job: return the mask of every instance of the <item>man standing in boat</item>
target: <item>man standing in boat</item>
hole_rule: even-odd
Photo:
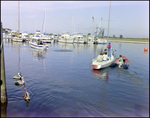
[[[112,58],[111,57],[111,44],[109,43],[108,47],[107,45],[108,51],[108,57]]]

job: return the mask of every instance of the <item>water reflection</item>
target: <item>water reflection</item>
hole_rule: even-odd
[[[147,53],[149,51],[144,51],[144,53]]]
[[[100,70],[92,70],[92,73],[96,75],[98,79],[99,79],[103,78],[107,83],[109,78],[108,73],[111,68],[112,67],[108,67]]]
[[[25,100],[26,102],[26,107],[28,107],[30,102],[30,100]]]
[[[102,45],[96,44],[98,45],[94,44],[96,45],[82,44],[71,44],[63,43],[59,43],[59,44],[61,48],[62,49],[73,50],[75,52],[80,52],[84,49],[93,48],[94,50],[94,54],[98,55],[103,52],[103,50],[108,46],[106,45]]]
[[[49,50],[41,50],[30,48],[30,51],[32,55],[33,55],[36,60],[41,60],[45,59],[45,53]]]

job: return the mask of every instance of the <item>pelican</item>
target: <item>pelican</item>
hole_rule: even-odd
[[[16,74],[13,78],[16,79],[21,79],[22,76],[20,71],[17,76]]]
[[[30,100],[30,98],[28,90],[27,89],[25,94],[24,92],[24,99],[26,100]]]
[[[21,77],[21,80],[15,81],[15,84],[18,85],[24,85],[25,83],[24,79],[25,78]]]

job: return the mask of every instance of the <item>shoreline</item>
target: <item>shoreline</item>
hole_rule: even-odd
[[[145,44],[149,44],[149,39],[125,39],[121,38],[123,39],[118,38],[120,39],[114,38],[116,39],[111,38],[107,38],[105,39],[109,42],[114,42],[127,43],[136,43]]]

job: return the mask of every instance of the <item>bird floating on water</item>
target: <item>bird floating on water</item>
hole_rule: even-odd
[[[26,100],[30,100],[30,98],[28,90],[27,89],[25,94],[24,92],[24,99]]]
[[[17,76],[16,74],[13,78],[16,79],[21,79],[22,76],[20,71]]]
[[[18,85],[24,85],[25,83],[24,79],[25,78],[21,77],[21,80],[15,81],[15,84]]]

